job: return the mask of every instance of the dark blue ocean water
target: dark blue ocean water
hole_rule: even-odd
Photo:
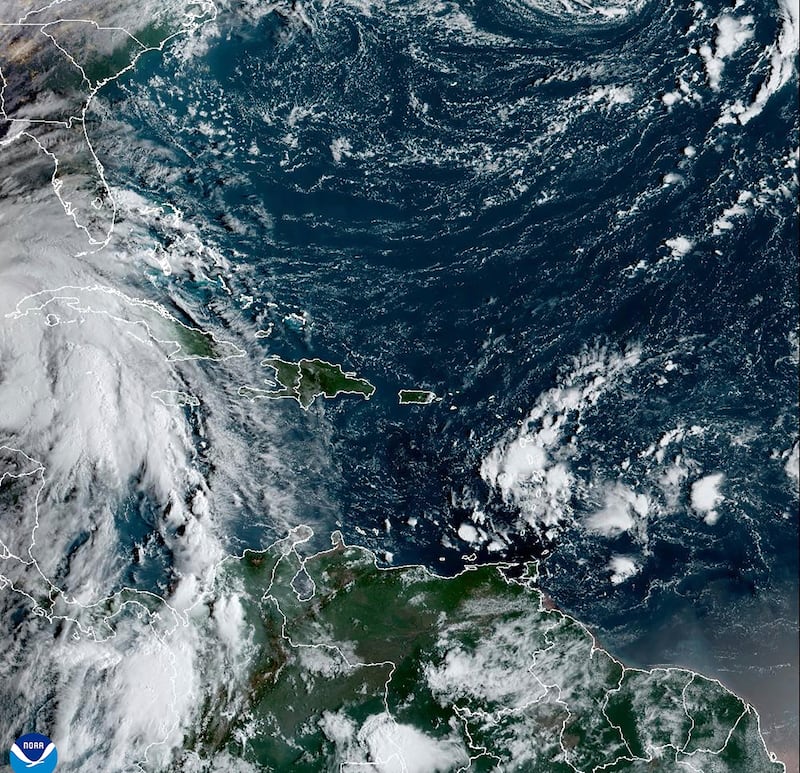
[[[133,141],[103,156],[112,174],[151,197],[174,203],[234,264],[224,283],[151,276],[164,296],[177,295],[208,324],[249,336],[273,322],[272,336],[247,343],[252,353],[321,357],[356,371],[378,387],[371,402],[345,397],[303,413],[293,402],[255,403],[249,410],[271,412],[286,430],[286,453],[296,460],[297,518],[343,528],[349,538],[392,552],[395,562],[419,562],[456,572],[468,550],[454,533],[477,507],[509,542],[501,557],[524,558],[547,554],[544,584],[557,602],[603,632],[606,641],[634,662],[684,661],[752,689],[786,673],[771,667],[791,650],[797,617],[797,492],[783,465],[798,432],[796,339],[798,311],[796,175],[798,136],[796,78],[769,98],[762,112],[746,124],[719,122],[732,103],[750,104],[770,69],[765,53],[782,25],[776,7],[766,2],[696,7],[659,1],[631,7],[625,19],[503,2],[369,6],[311,4],[302,16],[288,7],[252,25],[233,15],[220,18],[220,33],[200,56],[151,58],[106,95],[103,107],[133,130]],[[520,512],[480,478],[481,461],[547,390],[567,379],[574,357],[601,347],[612,353],[640,347],[639,363],[581,415],[580,444],[569,462],[578,484],[566,527],[549,540],[521,527]],[[580,526],[602,499],[593,492],[616,480],[653,494],[668,462],[678,454],[691,472],[675,499],[648,525],[647,536],[596,536]],[[714,20],[724,13],[752,17],[751,36],[725,63],[718,91],[710,87],[698,46],[715,41]],[[690,508],[690,480],[717,469],[727,475],[720,521],[708,526]],[[642,451],[677,426],[704,428],[660,464],[642,462]],[[637,555],[641,573],[619,587],[608,584],[608,558],[617,553]],[[398,388],[430,388],[445,399],[423,409],[396,405]],[[302,437],[326,436],[325,459],[304,464]],[[246,513],[231,534],[231,543],[265,540]],[[776,650],[756,652],[751,629],[770,623]],[[796,711],[787,697],[769,716],[796,726]],[[661,98],[683,82],[690,95],[669,108]],[[713,225],[739,200],[744,211],[727,216],[730,228]],[[668,240],[689,239],[688,253],[675,256]],[[287,324],[290,312],[306,312],[308,325]],[[231,310],[241,293],[256,300]]]

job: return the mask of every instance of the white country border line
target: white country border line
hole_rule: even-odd
[[[275,378],[264,379],[276,387],[283,385],[277,378],[278,372],[276,366],[272,364],[271,360],[279,359],[287,364],[296,365],[298,379],[297,390],[302,380],[301,362],[319,363],[341,371],[345,378],[362,381],[373,390],[367,395],[363,391],[341,389],[330,395],[321,393],[314,396],[308,406],[304,406],[297,394],[276,394],[269,390],[244,384],[238,388],[237,394],[253,402],[259,399],[291,399],[296,401],[302,410],[308,411],[318,398],[327,399],[333,399],[339,396],[348,394],[359,395],[366,401],[370,400],[377,392],[377,387],[368,380],[357,375],[356,371],[345,371],[340,364],[333,363],[317,358],[301,358],[295,362],[276,357],[268,357],[260,362],[261,367],[270,367],[275,372]],[[284,387],[289,391],[294,391],[295,387]]]
[[[0,147],[24,136],[34,140],[39,148],[54,161],[54,170],[51,180],[51,185],[66,214],[78,229],[84,232],[95,253],[110,243],[116,223],[119,210],[105,175],[105,170],[97,155],[86,130],[86,115],[94,98],[102,88],[134,68],[143,54],[152,51],[163,51],[168,42],[181,35],[190,34],[196,29],[216,19],[219,11],[213,0],[196,0],[189,8],[198,10],[194,13],[189,9],[184,12],[185,26],[168,36],[156,46],[146,46],[124,27],[103,27],[93,19],[65,17],[41,24],[25,21],[32,15],[60,4],[59,0],[54,0],[50,4],[27,13],[17,22],[0,22],[0,27],[38,27],[78,69],[91,88],[84,102],[79,115],[68,116],[65,121],[52,121],[41,119],[19,119],[8,116],[5,110],[4,94],[7,83],[0,66],[0,117],[11,123],[35,124],[48,124],[71,128],[76,121],[82,123],[84,139],[99,176],[101,186],[111,206],[111,220],[102,239],[95,239],[89,232],[88,226],[79,223],[76,215],[60,193],[60,182],[57,178],[59,166],[57,156],[45,149],[33,135],[23,130],[6,142],[0,143]],[[99,30],[123,31],[141,46],[129,63],[114,75],[97,82],[93,87],[82,68],[43,28],[61,22],[73,22],[93,24]],[[88,254],[84,251],[78,253],[78,257]]]
[[[384,685],[383,696],[384,712],[390,723],[396,727],[397,722],[389,707],[389,691],[392,679],[397,668],[397,664],[391,660],[373,662],[365,661],[351,661],[338,645],[329,643],[311,644],[294,642],[286,631],[288,620],[280,605],[279,600],[271,593],[279,563],[292,553],[301,566],[292,579],[298,575],[301,570],[309,574],[305,568],[306,562],[335,552],[341,547],[354,547],[364,550],[373,557],[373,564],[380,570],[374,553],[358,546],[347,545],[340,530],[334,531],[331,536],[332,547],[304,557],[297,553],[296,546],[310,540],[314,534],[313,528],[306,525],[307,535],[293,542],[290,550],[282,555],[275,564],[272,571],[270,583],[262,598],[272,602],[281,618],[281,635],[290,647],[297,649],[316,649],[336,652],[345,664],[352,669],[381,667],[390,669]],[[386,758],[381,758],[371,763],[344,760],[340,765],[340,771],[355,767],[369,767],[373,769],[376,764],[383,765],[393,759],[397,759],[403,771],[407,770],[401,749],[390,736],[388,741],[396,748],[397,752]],[[313,592],[305,601],[312,599],[316,594],[316,583]],[[301,600],[299,595],[290,583],[290,590]],[[413,564],[408,566],[399,568],[415,568]]]
[[[593,643],[590,656],[597,652],[602,652],[623,669],[617,687],[607,691],[601,710],[611,726],[620,733],[621,739],[632,756],[624,756],[587,770],[579,769],[565,757],[564,762],[577,773],[598,773],[623,761],[638,762],[651,762],[658,758],[657,752],[675,751],[674,760],[677,765],[684,765],[694,770],[703,771],[694,767],[689,760],[678,758],[679,753],[688,758],[698,753],[706,753],[718,756],[724,752],[732,736],[742,719],[751,712],[756,718],[758,734],[764,749],[772,763],[781,765],[785,772],[786,766],[767,748],[760,725],[760,716],[755,708],[732,690],[725,686],[720,680],[705,676],[688,668],[672,667],[655,667],[651,669],[643,669],[627,666],[598,644],[595,636],[585,625],[572,616],[557,609],[548,609],[542,606],[540,593],[540,611],[557,615],[576,624],[582,631],[590,636]],[[624,737],[621,728],[610,721],[605,712],[611,694],[619,690],[627,673],[640,673],[652,676],[659,672],[670,674],[674,672],[686,676],[687,681],[681,691],[683,711],[692,722],[685,742],[679,747],[670,743],[651,747],[652,753],[647,757],[640,757],[633,754]],[[718,750],[699,748],[692,752],[684,752],[691,739],[691,733],[694,726],[694,718],[689,712],[685,700],[685,691],[695,678],[700,678],[717,684],[724,690],[743,704],[743,710],[731,727],[722,746]],[[572,712],[561,699],[561,686],[557,684],[547,686],[558,691],[559,695],[558,702],[562,704],[569,715],[562,725],[560,744],[563,754],[568,754],[563,742],[563,735]],[[526,707],[512,709],[511,713],[519,711]],[[495,716],[505,711],[501,709]],[[553,641],[548,648],[555,646]],[[517,582],[513,579],[508,582]]]
[[[152,599],[163,605],[165,611],[171,614],[172,626],[160,632],[155,625],[155,621],[163,619],[161,611],[152,611],[144,604],[134,598],[123,600],[112,614],[103,616],[98,624],[86,626],[79,618],[64,614],[54,614],[41,606],[37,600],[22,588],[17,587],[12,580],[0,572],[0,590],[8,589],[30,601],[33,614],[46,620],[51,624],[56,621],[72,622],[80,633],[97,642],[112,640],[118,635],[111,621],[128,605],[138,607],[147,619],[147,625],[155,638],[163,647],[171,666],[170,680],[172,697],[172,710],[176,706],[178,670],[175,657],[167,645],[169,639],[179,626],[189,627],[189,613],[202,599],[197,600],[186,612],[182,613],[171,605],[161,595],[125,586],[115,593],[90,603],[81,603],[71,599],[43,573],[33,554],[35,543],[35,533],[39,525],[39,500],[46,483],[45,475],[46,469],[42,462],[31,457],[22,450],[4,444],[0,449],[18,453],[38,466],[34,472],[41,473],[41,481],[34,500],[35,525],[32,530],[30,552],[32,564],[21,562],[28,566],[33,565],[39,574],[50,587],[49,598],[51,605],[55,604],[55,597],[60,596],[66,606],[75,606],[85,611],[90,611],[95,607],[112,604],[115,598],[128,594]],[[169,736],[179,728],[177,718],[169,729],[165,730],[161,740],[148,743],[143,752],[142,762],[136,760],[132,762],[142,773],[146,773],[147,755],[151,749],[167,743]],[[109,632],[107,636],[99,637],[97,627],[104,624]],[[7,557],[0,554],[0,566]],[[9,477],[20,477],[9,473]],[[76,632],[72,638],[79,637]]]
[[[43,463],[30,456],[20,449],[7,445],[1,445],[0,450],[20,454],[38,467],[22,474],[6,473],[0,478],[0,485],[7,478],[19,478],[34,475],[41,475],[33,502],[34,512],[34,524],[31,530],[28,551],[29,561],[11,553],[3,543],[6,553],[0,556],[0,561],[12,560],[24,566],[35,568],[39,575],[48,587],[48,599],[54,606],[59,596],[66,607],[72,606],[85,611],[91,611],[98,606],[109,605],[128,594],[149,598],[164,604],[174,617],[176,628],[178,624],[188,625],[188,618],[172,606],[161,595],[126,586],[112,594],[87,603],[77,601],[54,583],[42,570],[34,554],[36,543],[36,533],[40,524],[40,498],[46,484],[46,468]],[[134,598],[121,600],[118,608],[111,615],[105,615],[100,622],[106,624],[111,634],[103,638],[98,638],[95,624],[87,627],[80,619],[67,615],[55,614],[41,606],[40,602],[23,589],[17,587],[13,581],[0,573],[0,578],[6,586],[29,599],[34,607],[34,614],[50,621],[62,620],[74,623],[83,634],[98,642],[116,638],[116,633],[107,621],[115,616],[127,605],[137,606],[149,616],[154,615],[145,605]],[[171,633],[175,628],[167,629],[167,633]]]
[[[26,471],[17,473],[5,472],[0,476],[0,486],[1,488],[7,479],[20,480],[18,479],[34,476],[40,473],[44,473],[45,468],[41,463],[20,450],[7,445],[0,445],[0,452],[5,452],[18,453],[35,467]],[[31,541],[27,549],[29,560],[25,560],[12,552],[0,537],[0,544],[4,552],[0,557],[0,560],[4,560],[13,559],[24,565],[31,565],[35,562],[31,554],[32,547],[35,541],[33,533],[38,525],[38,518],[31,534]],[[37,491],[37,498],[41,489],[40,483],[40,487]]]
[[[536,591],[539,601],[539,611],[545,614],[557,616],[574,624],[591,640],[590,657],[600,652],[622,669],[617,687],[606,691],[606,699],[602,707],[604,717],[608,699],[611,693],[619,690],[627,673],[640,673],[651,676],[661,672],[668,674],[676,673],[685,676],[687,681],[682,690],[682,707],[685,714],[691,717],[685,702],[685,690],[697,677],[713,682],[742,703],[744,710],[731,727],[722,747],[718,750],[700,749],[684,755],[690,757],[699,751],[717,756],[724,752],[741,720],[750,713],[756,718],[758,735],[764,750],[772,763],[781,765],[785,772],[786,766],[767,747],[761,730],[759,713],[753,706],[717,679],[705,676],[691,669],[676,667],[659,667],[644,669],[627,666],[598,644],[596,637],[585,625],[572,616],[557,609],[549,609],[544,606],[544,598],[540,590],[533,585],[530,577],[523,577],[521,581],[509,577],[501,571],[501,576],[507,584],[517,584]],[[332,535],[333,547],[300,559],[304,569],[306,562],[337,550],[338,545],[360,549],[372,557],[373,564],[378,571],[389,572],[405,569],[420,569],[431,577],[445,582],[460,576],[464,573],[486,567],[505,568],[518,568],[521,563],[497,562],[477,566],[467,566],[451,578],[438,575],[422,565],[412,564],[384,567],[379,564],[375,553],[368,548],[346,543],[341,532],[337,530]],[[653,753],[647,757],[639,757],[631,753],[630,757],[620,757],[613,761],[585,770],[576,767],[565,757],[564,762],[577,773],[599,773],[619,762],[653,762],[656,758],[655,752],[671,749],[675,752],[675,763],[694,769],[689,761],[677,758],[690,742],[691,728],[687,734],[687,739],[680,748],[672,744],[651,747]],[[562,704],[569,715],[563,722],[559,741],[562,751],[566,754],[563,735],[572,712],[561,698],[562,687],[557,684],[545,685],[532,670],[535,666],[535,656],[557,645],[552,640],[546,648],[533,653],[534,663],[528,669],[544,687],[558,691],[557,702]],[[509,709],[501,709],[496,712],[479,712],[494,717],[517,713],[532,704],[541,701],[541,697],[520,707]],[[468,707],[451,704],[457,714],[478,713]],[[384,701],[388,716],[394,720],[388,709],[388,691],[390,679],[387,683]],[[620,727],[610,723],[620,734],[621,740],[630,751]],[[308,541],[314,533],[308,526],[310,533],[304,540],[298,540],[295,544]],[[278,610],[286,621],[278,602],[274,597],[270,595]],[[545,636],[555,629],[556,624],[545,631]],[[331,646],[341,652],[335,645],[299,645],[304,646]],[[299,558],[293,544],[291,551]],[[288,644],[295,645],[287,638]],[[272,581],[275,575],[273,570]]]
[[[207,360],[219,361],[246,356],[246,351],[233,342],[218,338],[213,332],[189,325],[182,322],[162,305],[154,301],[130,296],[115,288],[97,284],[84,286],[63,286],[53,289],[41,290],[23,297],[17,303],[14,311],[6,313],[6,319],[19,319],[33,313],[42,312],[51,303],[63,302],[68,308],[83,314],[92,314],[105,316],[124,325],[143,326],[151,340],[163,345],[173,345],[174,349],[166,355],[169,361]],[[218,357],[192,354],[178,356],[183,347],[177,340],[161,339],[154,334],[149,323],[145,320],[129,320],[119,317],[104,309],[96,309],[82,301],[76,293],[98,293],[112,296],[133,307],[140,307],[156,313],[168,322],[179,326],[188,331],[210,337],[213,342],[221,346],[230,347],[234,350],[231,354]],[[41,303],[24,308],[27,301],[37,301],[41,296],[49,296]],[[44,323],[52,327],[63,323],[58,319],[51,321],[48,314]]]
[[[316,644],[295,642],[287,632],[288,619],[281,607],[278,599],[272,592],[276,579],[276,575],[281,563],[292,555],[300,566],[289,582],[289,590],[302,602],[311,600],[316,594],[316,585],[310,575],[315,590],[310,596],[302,598],[292,584],[294,579],[302,572],[307,572],[304,565],[308,561],[335,552],[339,547],[334,541],[335,535],[342,535],[337,531],[332,536],[333,547],[305,557],[301,556],[296,549],[298,545],[308,542],[314,535],[314,529],[304,523],[292,529],[287,537],[278,540],[265,549],[256,551],[245,551],[239,556],[227,556],[219,564],[232,560],[240,560],[247,552],[266,554],[276,547],[280,546],[281,554],[272,566],[269,582],[260,600],[272,603],[281,619],[280,635],[289,646],[296,650],[306,649],[335,652],[344,664],[351,670],[362,668],[388,668],[389,672],[384,683],[383,698],[384,711],[392,724],[397,724],[388,706],[388,697],[391,681],[397,666],[392,660],[374,662],[368,661],[351,661],[336,643],[320,643]],[[398,749],[396,753],[387,758],[378,760],[376,764],[384,764],[396,757],[404,770],[406,770],[400,747],[390,737],[389,741]],[[340,771],[344,771],[345,767],[368,766],[375,768],[373,763],[367,763],[343,761],[340,765]],[[348,547],[342,539],[341,544]]]
[[[717,679],[709,677],[687,668],[675,667],[655,667],[650,670],[627,666],[598,644],[595,636],[585,625],[572,616],[557,609],[548,609],[543,606],[540,592],[540,611],[559,615],[564,619],[571,621],[592,638],[590,657],[596,652],[602,652],[622,668],[622,672],[617,687],[607,691],[601,710],[610,726],[618,731],[624,744],[630,753],[630,757],[622,757],[595,767],[588,771],[577,768],[566,757],[563,761],[577,773],[598,773],[623,761],[638,762],[636,761],[651,762],[657,758],[657,752],[664,752],[670,749],[675,752],[674,760],[676,764],[683,765],[703,773],[687,760],[678,758],[679,753],[689,758],[698,753],[707,753],[717,756],[724,752],[733,734],[744,716],[751,713],[756,717],[758,734],[764,749],[772,763],[781,765],[785,773],[787,767],[767,748],[760,724],[760,716],[755,708],[740,696]],[[659,672],[667,674],[676,673],[686,676],[687,681],[681,692],[682,707],[685,714],[692,722],[685,742],[679,747],[670,743],[651,747],[652,753],[647,757],[640,757],[633,754],[620,727],[614,724],[607,716],[606,710],[611,694],[620,690],[627,673],[640,673],[651,676]],[[694,718],[689,712],[685,699],[685,692],[696,677],[716,684],[743,704],[743,710],[731,727],[722,746],[716,750],[699,748],[692,752],[684,752],[691,739],[691,733],[694,727]],[[561,685],[547,685],[559,691],[558,703],[562,703],[569,715],[562,725],[560,745],[564,754],[568,753],[563,743],[563,735],[572,712],[561,699]],[[548,649],[556,644],[552,642]],[[508,582],[518,582],[512,579]]]
[[[491,566],[499,569],[516,567],[520,564],[507,562],[495,562],[478,567],[469,565],[452,577],[445,578],[433,572],[423,565],[413,564],[383,567],[378,564],[376,554],[367,548],[346,543],[341,532],[337,530],[332,533],[331,538],[333,545],[330,549],[320,551],[307,557],[300,557],[296,551],[295,546],[309,540],[313,534],[311,527],[306,527],[310,530],[308,536],[292,544],[291,550],[277,561],[273,569],[269,588],[264,597],[272,601],[283,620],[281,633],[289,645],[296,648],[304,647],[334,649],[350,667],[391,665],[390,674],[385,684],[383,700],[385,712],[390,722],[396,726],[396,720],[389,708],[389,689],[397,664],[390,660],[373,663],[351,663],[336,644],[295,644],[285,632],[287,619],[280,607],[278,599],[269,592],[274,582],[278,564],[288,553],[293,553],[300,564],[300,568],[295,574],[292,579],[305,569],[306,562],[334,552],[341,546],[345,548],[353,547],[363,551],[372,557],[373,564],[378,571],[391,572],[406,569],[419,569],[432,578],[446,582],[468,572]],[[459,768],[457,773],[466,773],[471,767],[473,762],[485,756],[491,756],[500,762],[501,758],[482,747],[473,747],[474,741],[466,724],[466,716],[480,714],[495,719],[502,714],[509,715],[520,711],[549,694],[549,688],[542,683],[538,676],[532,674],[544,689],[542,695],[515,709],[501,709],[495,714],[452,704],[453,712],[461,718],[470,747],[480,754],[470,755],[468,764]],[[349,767],[380,764],[387,760],[379,760],[374,763],[363,763],[352,761],[344,761],[339,768],[343,771],[345,766]],[[515,582],[501,573],[501,577],[508,584]],[[529,587],[530,578],[524,577],[522,585]],[[540,611],[544,611],[541,594],[539,594]],[[400,762],[404,771],[406,770],[404,759],[401,755]],[[572,714],[563,702],[568,715],[566,722]],[[546,649],[554,647],[556,643],[552,642]],[[295,595],[300,598],[295,589],[290,586]],[[560,696],[560,686],[552,685],[558,690]],[[565,760],[575,771],[579,770]],[[306,599],[314,598],[315,592]]]
[[[468,722],[470,717],[479,714],[481,710],[474,710],[454,704],[452,704],[453,712],[461,721],[463,731],[467,739],[468,748],[478,754],[471,755],[467,764],[457,769],[456,773],[469,773],[473,763],[480,759],[490,758],[495,760],[499,764],[503,762],[502,757],[488,750],[489,749],[476,743],[469,728]]]
[[[395,567],[383,567],[379,565],[376,554],[371,549],[346,543],[341,532],[337,530],[331,535],[332,547],[307,556],[301,556],[297,551],[297,546],[309,541],[315,533],[310,526],[301,525],[292,529],[287,536],[276,541],[263,550],[256,551],[246,550],[239,556],[232,555],[226,556],[213,567],[214,577],[223,563],[232,560],[240,560],[247,552],[266,553],[278,547],[281,553],[272,568],[268,585],[261,599],[272,603],[281,617],[281,637],[294,649],[319,649],[336,652],[345,664],[351,668],[368,667],[389,667],[389,674],[384,684],[383,704],[388,719],[396,725],[396,721],[389,708],[389,690],[397,665],[391,660],[372,662],[351,661],[337,644],[308,644],[293,641],[286,630],[288,619],[280,606],[280,602],[272,592],[278,568],[285,559],[293,554],[300,567],[292,579],[303,569],[310,578],[305,566],[307,562],[336,551],[340,547],[360,549],[370,556],[377,571],[388,572],[405,569],[419,569],[430,577],[445,582],[480,567],[467,566],[451,578],[441,577],[424,566],[416,564],[408,564]],[[758,733],[764,748],[773,763],[780,764],[785,771],[785,765],[768,751],[760,727],[760,718],[758,712],[744,700],[717,680],[706,677],[694,671],[675,667],[647,669],[628,668],[599,645],[590,630],[572,616],[555,609],[549,609],[544,606],[543,595],[537,590],[540,612],[573,622],[591,641],[590,657],[596,652],[602,652],[621,667],[622,673],[617,687],[607,691],[603,709],[604,716],[608,698],[612,692],[619,690],[625,674],[629,672],[637,672],[650,675],[660,672],[670,673],[674,671],[687,676],[688,680],[682,691],[682,701],[685,714],[693,720],[685,701],[685,690],[696,676],[715,682],[743,703],[745,709],[731,728],[722,747],[718,750],[699,749],[685,756],[701,751],[715,755],[722,753],[739,724],[746,715],[751,713],[756,717]],[[487,712],[453,704],[454,713],[461,718],[470,748],[479,754],[470,757],[469,766],[459,769],[466,772],[474,761],[487,755],[499,759],[483,747],[476,746],[466,724],[468,717],[482,715],[494,718],[518,712],[524,708],[502,709],[496,712]],[[44,485],[44,465],[18,449],[6,445],[1,448],[22,454],[27,460],[39,465],[35,470],[20,474],[7,473],[4,477],[21,477],[38,472],[42,473],[42,483],[37,491],[35,502],[35,525],[32,532],[31,559],[42,576],[58,594],[63,592],[45,577],[32,554],[35,543],[35,532],[38,525],[38,500]],[[140,594],[156,599],[172,612],[175,625],[162,635],[149,623],[152,631],[159,641],[165,641],[178,625],[188,626],[188,612],[200,603],[200,598],[183,614],[176,610],[160,595],[125,587],[120,593],[126,591],[136,595]],[[535,666],[536,655],[557,646],[552,639],[548,646],[533,653],[533,663],[528,669],[546,690],[544,694],[525,705],[541,701],[553,688],[558,694],[557,702],[563,705],[568,715],[562,726],[559,742],[564,754],[563,735],[567,723],[572,714],[567,705],[562,699],[562,688],[559,684],[545,685],[532,670]],[[7,577],[0,575],[0,587],[8,587],[28,598],[34,606],[35,613],[51,621],[61,619],[72,621],[83,631],[80,621],[71,617],[48,614],[28,593],[16,587]],[[691,728],[683,747],[679,748],[671,744],[653,747],[653,751],[674,749],[676,763],[698,771],[688,760],[678,759],[678,755],[688,744],[691,734]],[[654,755],[644,758],[631,755],[631,757],[618,757],[615,761],[592,768],[592,773],[598,773],[611,765],[624,761],[653,761]],[[520,585],[535,590],[530,577],[525,577],[520,581],[500,573],[506,583]],[[119,594],[114,594],[91,604],[81,604],[65,598],[67,604],[72,603],[85,610],[110,601]],[[485,565],[501,569],[519,567],[518,563],[499,562]],[[129,602],[140,606],[146,614],[153,615],[147,607],[134,600],[122,602],[121,608]],[[586,773],[565,758],[564,762],[577,773]],[[300,596],[290,582],[290,590],[301,600]],[[558,622],[545,631],[545,636],[552,632]],[[357,762],[345,763],[341,766],[364,765]],[[157,745],[162,742],[150,743],[145,752]],[[173,689],[177,671],[173,666]],[[316,586],[313,593],[304,600],[310,600],[316,593]],[[112,638],[117,633],[109,626]],[[93,627],[90,635],[94,637]],[[400,764],[405,765],[401,757]],[[4,556],[0,560],[8,560]]]

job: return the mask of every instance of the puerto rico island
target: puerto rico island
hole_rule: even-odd
[[[416,389],[405,389],[399,391],[399,404],[404,405],[427,405],[440,400],[434,392],[426,390]]]

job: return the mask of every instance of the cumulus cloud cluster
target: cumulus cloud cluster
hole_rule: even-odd
[[[258,449],[229,429],[241,417],[231,415],[224,386],[250,364],[224,360],[242,349],[198,330],[190,300],[170,292],[158,294],[142,273],[153,268],[174,279],[225,270],[224,258],[201,239],[196,227],[135,195],[101,184],[103,201],[127,216],[111,232],[91,230],[103,202],[67,198],[91,187],[86,180],[102,171],[87,154],[85,132],[30,123],[35,118],[68,119],[92,91],[80,78],[70,93],[47,92],[47,79],[62,68],[51,40],[39,27],[15,25],[22,18],[43,25],[65,15],[136,30],[178,13],[178,28],[202,10],[197,3],[112,3],[84,0],[51,4],[49,11],[30,16],[32,4],[14,0],[0,8],[0,53],[7,121],[0,125],[4,180],[0,187],[0,481],[0,608],[4,618],[18,621],[0,643],[0,704],[7,741],[33,725],[37,715],[58,744],[64,769],[127,770],[134,761],[164,764],[183,746],[184,732],[207,694],[225,689],[223,662],[234,661],[241,646],[242,611],[234,595],[219,601],[203,637],[193,619],[207,615],[201,604],[226,549],[224,525],[238,497],[269,498],[268,457],[254,462]],[[61,48],[81,50],[81,36],[100,26],[59,25]],[[79,160],[59,178],[52,177],[57,159]],[[171,229],[170,247],[152,243],[154,230]],[[25,81],[25,65],[40,62],[39,81]],[[252,472],[252,478],[230,471],[219,459]],[[286,493],[275,494],[286,515],[291,509]],[[268,433],[267,419],[254,422]],[[203,368],[198,356],[214,363]]]
[[[571,500],[575,478],[568,461],[576,454],[582,414],[596,404],[607,391],[614,388],[639,361],[641,353],[635,347],[626,352],[615,352],[602,348],[593,348],[580,355],[559,385],[541,394],[521,427],[498,442],[482,463],[480,471],[482,478],[497,491],[506,503],[518,509],[527,526],[543,534],[560,523],[571,514]]]
[[[517,533],[532,533],[555,542],[572,540],[570,534],[581,533],[610,554],[607,577],[613,586],[623,584],[643,570],[652,551],[652,534],[681,528],[698,517],[711,528],[735,508],[735,502],[725,491],[738,482],[728,480],[729,470],[709,468],[704,460],[711,444],[719,443],[719,432],[704,424],[691,424],[680,420],[671,428],[659,430],[650,444],[628,443],[625,457],[603,459],[605,444],[596,442],[593,428],[607,419],[606,405],[614,405],[621,391],[636,378],[665,383],[678,367],[671,357],[661,359],[661,372],[651,372],[660,358],[643,359],[637,348],[622,352],[589,346],[560,376],[557,385],[540,393],[526,419],[500,439],[484,458],[479,472],[490,488],[489,504],[496,498],[504,505],[501,515],[476,497],[472,501],[472,520],[456,524],[458,539],[476,549],[509,544]],[[781,461],[790,480],[796,480],[797,449],[796,445],[782,453],[775,452],[772,457]],[[736,446],[748,432],[731,427],[729,442]],[[627,438],[625,425],[615,426],[621,436],[614,441]]]

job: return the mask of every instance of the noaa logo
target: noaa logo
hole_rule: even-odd
[[[33,770],[37,773],[51,773],[55,770],[57,763],[57,751],[55,746],[48,737],[37,733],[29,733],[19,737],[10,749],[9,759],[12,770],[16,773]]]

